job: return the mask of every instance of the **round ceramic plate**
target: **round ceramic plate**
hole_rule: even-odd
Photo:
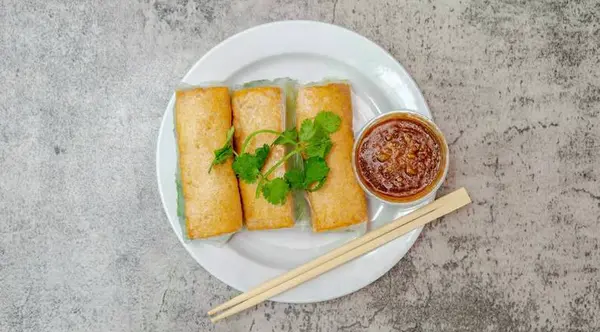
[[[184,77],[182,82],[190,85],[219,81],[231,86],[254,80],[287,77],[297,79],[300,83],[333,78],[350,80],[353,90],[354,126],[355,134],[370,119],[379,114],[399,109],[408,109],[430,117],[430,112],[418,87],[403,67],[383,49],[369,40],[351,31],[329,24],[306,21],[283,21],[257,26],[229,38],[205,54]],[[325,253],[354,237],[356,233],[337,233],[313,234],[309,230],[295,229],[238,233],[225,245],[221,247],[195,242],[184,242],[177,214],[175,176],[177,164],[173,119],[174,95],[168,104],[159,133],[157,151],[157,168],[158,184],[165,211],[175,232],[193,258],[215,277],[240,291],[245,291],[298,265]],[[417,229],[394,241],[300,286],[272,299],[280,302],[303,303],[322,301],[342,296],[358,290],[379,278],[398,262],[414,243],[421,231]],[[369,198],[369,228],[374,229],[410,211],[385,204]]]

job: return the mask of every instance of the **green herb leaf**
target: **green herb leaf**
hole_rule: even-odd
[[[309,119],[307,119],[302,122],[299,133],[299,137],[300,141],[304,141],[305,142],[311,140],[317,132],[317,128],[315,126],[313,121]]]
[[[319,134],[320,130],[308,143],[306,147],[306,153],[307,157],[318,157],[325,158],[331,149],[333,144],[329,136],[324,134]]]
[[[234,154],[232,144],[232,140],[235,128],[231,126],[226,135],[226,140],[224,146],[214,151],[215,156],[209,168],[209,173],[210,173],[214,165],[221,164],[230,158]]]
[[[284,174],[285,181],[286,180],[287,181],[292,189],[304,189],[304,185],[305,175],[303,171],[299,169],[292,169],[288,171]]]
[[[239,178],[245,182],[250,183],[254,183],[257,179],[259,175],[260,171],[257,165],[256,157],[252,154],[248,153],[243,153],[236,158],[233,163],[232,167],[235,173]]]
[[[235,129],[234,126],[231,126],[226,135],[226,145],[228,142],[230,146],[232,144],[230,144],[234,134]]]
[[[265,199],[271,203],[277,205],[281,205],[285,203],[289,192],[290,188],[287,182],[282,178],[280,177],[266,182],[262,187],[262,193]]]
[[[341,118],[333,112],[327,111],[322,111],[317,114],[314,121],[316,126],[320,127],[328,133],[332,133],[336,132],[339,128],[341,124]]]
[[[279,137],[273,142],[273,144],[280,145],[290,144],[294,145],[297,144],[298,138],[298,134],[296,130],[297,129],[290,129],[281,133]]]
[[[255,154],[248,153],[244,153],[238,156],[233,163],[232,167],[236,175],[245,182],[250,183],[254,183],[257,179],[266,160],[268,156],[270,149],[268,145],[264,144],[263,146],[255,150]]]
[[[214,151],[214,152],[215,157],[211,166],[211,169],[213,165],[220,164],[224,163],[227,159],[233,155],[233,150],[231,146],[226,146],[221,148]]]
[[[313,191],[317,190],[323,186],[330,170],[326,162],[323,158],[319,157],[312,157],[307,159],[305,163],[305,188],[309,191]]]
[[[265,163],[268,157],[270,150],[270,149],[269,145],[265,144],[263,146],[255,150],[256,162],[257,167],[260,171],[261,170]]]
[[[310,192],[313,192],[318,190],[321,188],[322,188],[326,181],[326,178],[321,180],[314,185],[311,185],[307,186],[306,190]]]

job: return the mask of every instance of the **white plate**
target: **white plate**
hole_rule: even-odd
[[[229,38],[205,54],[181,80],[190,85],[220,80],[230,85],[240,84],[251,80],[290,77],[304,82],[321,80],[325,78],[341,78],[350,80],[353,88],[354,126],[355,133],[370,119],[378,114],[398,109],[409,109],[430,117],[430,112],[423,97],[415,83],[403,67],[383,49],[369,40],[351,31],[329,24],[307,21],[283,21],[257,26]],[[219,247],[198,243],[184,243],[176,211],[176,191],[175,182],[176,158],[173,119],[174,95],[168,104],[159,133],[157,149],[157,168],[158,184],[165,211],[176,234],[196,261],[215,277],[240,291],[245,291],[300,264],[326,252],[348,240],[352,234],[314,234],[296,229],[273,231],[243,232],[235,235],[227,245]],[[276,297],[275,301],[297,303],[324,301],[351,293],[378,279],[399,261],[413,244],[422,230],[418,229],[370,253]],[[376,227],[408,212],[404,210],[369,199],[370,228]]]

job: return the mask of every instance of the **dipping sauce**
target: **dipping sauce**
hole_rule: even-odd
[[[362,183],[374,194],[386,200],[397,202],[409,202],[414,201],[428,194],[431,190],[443,176],[445,170],[447,149],[443,138],[440,133],[424,120],[409,113],[398,113],[383,118],[366,129],[362,135],[355,156],[355,167]]]

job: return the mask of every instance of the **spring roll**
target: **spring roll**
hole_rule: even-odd
[[[321,111],[330,111],[338,115],[342,120],[339,130],[331,135],[333,146],[326,158],[330,171],[324,186],[316,191],[308,193],[311,210],[313,231],[318,232],[341,229],[367,221],[367,205],[364,193],[357,182],[352,169],[353,132],[352,128],[353,116],[350,85],[343,83],[328,83],[330,84],[305,86],[299,89],[297,99],[296,110],[298,130],[303,120],[313,118]]]
[[[232,98],[233,114],[233,121],[235,129],[235,144],[237,152],[241,153],[242,144],[252,132],[264,129],[274,130],[279,132],[284,129],[285,119],[285,95],[280,87],[272,86],[258,86],[234,91]],[[248,230],[258,230],[294,227],[294,223],[291,194],[283,205],[274,205],[265,200],[262,196],[256,197],[256,183],[250,184],[240,180],[240,185],[245,223]],[[246,152],[253,152],[264,144],[270,145],[274,140],[276,135],[265,133],[253,137],[246,148]],[[280,145],[273,145],[263,168],[263,172],[269,169],[285,155],[285,148]],[[286,169],[285,164],[280,166],[268,178],[280,177],[285,174]]]
[[[228,87],[209,87],[205,88],[195,88],[176,92],[175,117],[175,125],[178,149],[179,173],[184,204],[185,229],[188,239],[203,239],[232,233],[242,229],[242,211],[237,180],[231,166],[231,159],[223,164],[215,165],[209,174],[209,169],[214,156],[214,151],[225,144],[227,132],[231,125],[232,117],[229,92]]]

